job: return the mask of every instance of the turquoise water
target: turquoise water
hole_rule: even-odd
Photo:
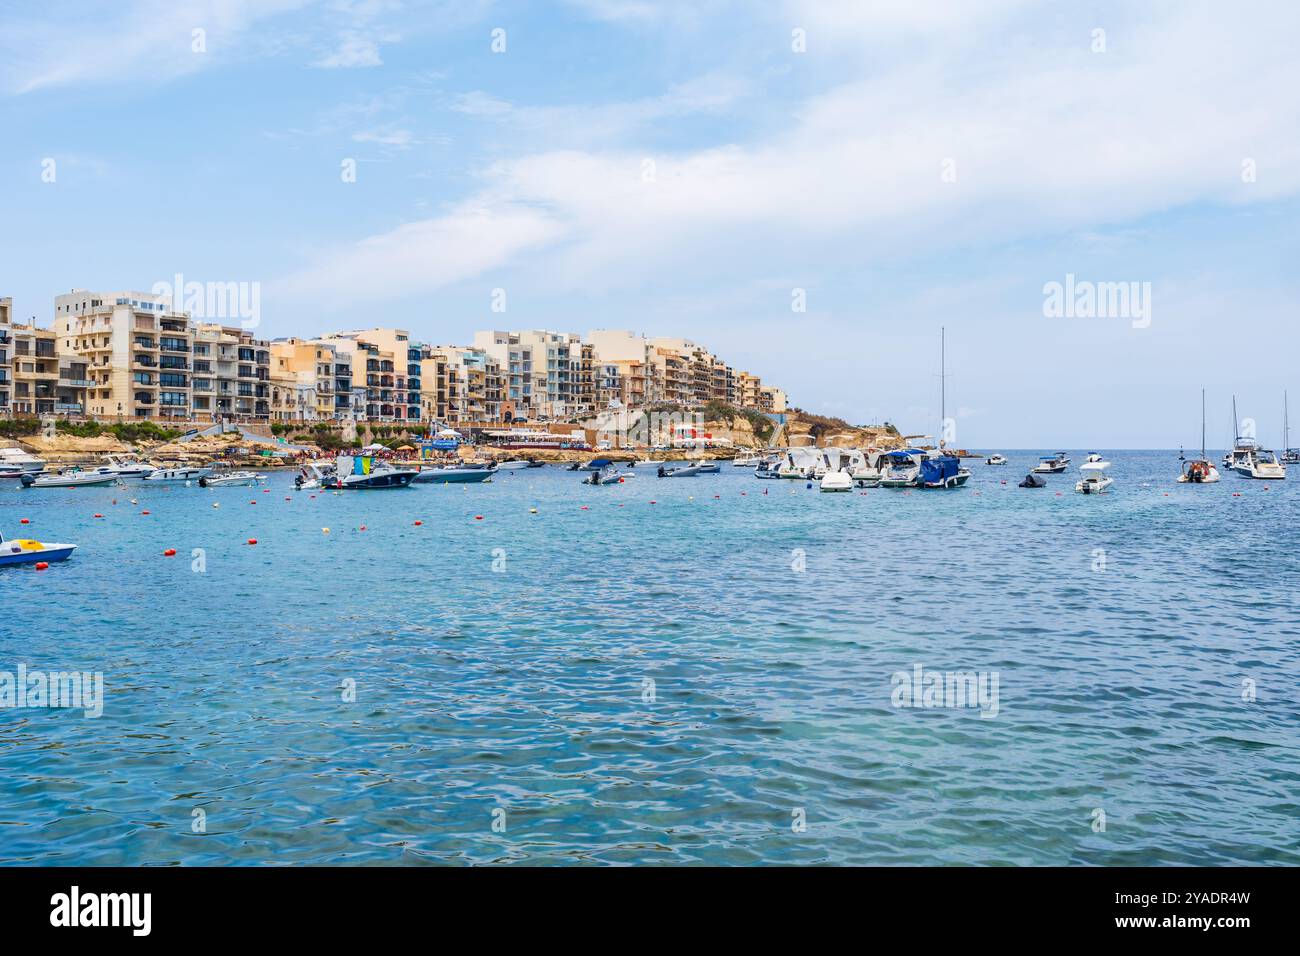
[[[1039,492],[1015,488],[1036,453],[1023,452],[1004,469],[972,462],[973,480],[963,491],[821,494],[797,482],[759,481],[737,468],[694,479],[639,478],[597,489],[558,469],[522,471],[487,484],[339,494],[294,492],[289,474],[271,476],[267,488],[0,489],[0,531],[81,546],[72,560],[45,570],[0,569],[0,669],[102,671],[104,715],[44,708],[0,710],[0,864],[496,863],[1213,864],[1300,863],[1300,659],[1296,605],[1298,481],[1265,485],[1228,475],[1216,486],[1177,486],[1177,453],[1114,453],[1112,495],[1074,495],[1075,467]],[[997,715],[967,707],[893,707],[893,674],[923,669],[997,674]]]

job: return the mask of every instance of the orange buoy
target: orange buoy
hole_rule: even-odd
[[[103,514],[97,513],[92,516],[97,519],[101,519],[104,517]]]
[[[48,569],[49,565],[47,562],[41,562],[35,563],[35,569],[41,571]]]

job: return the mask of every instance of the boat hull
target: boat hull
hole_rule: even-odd
[[[415,476],[416,472],[396,471],[360,476],[348,476],[343,479],[338,487],[348,490],[375,490],[380,489],[403,488],[410,486]]]
[[[25,550],[17,542],[7,541],[0,543],[0,566],[6,566],[64,561],[75,551],[77,545],[67,544],[48,544],[39,549]]]
[[[492,471],[485,469],[456,469],[436,470],[431,469],[419,472],[412,481],[417,484],[436,484],[475,483],[484,481],[493,475]]]
[[[83,476],[72,477],[54,476],[37,476],[25,475],[20,479],[24,487],[31,488],[49,488],[86,487],[99,486],[116,483],[119,479],[116,475],[88,474]]]

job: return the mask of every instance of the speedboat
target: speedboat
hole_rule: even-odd
[[[951,489],[963,487],[969,479],[971,474],[969,470],[961,466],[961,460],[953,455],[944,453],[933,457],[927,455],[922,459],[916,483],[917,487],[931,489]]]
[[[40,473],[45,469],[46,465],[45,461],[36,457],[16,446],[0,448],[0,472],[7,474],[11,472],[26,473]]]
[[[732,467],[742,467],[755,468],[764,458],[758,454],[739,454],[731,461]]]
[[[498,463],[496,467],[498,471],[509,472],[526,469],[533,466],[528,460],[515,460]]]
[[[986,461],[986,465],[995,466],[1004,466],[1008,464],[1008,459],[1000,453],[991,454]]]
[[[105,485],[120,482],[118,477],[115,473],[98,470],[85,471],[77,467],[74,467],[62,472],[36,474],[26,473],[21,476],[20,480],[24,488],[65,487],[76,487]]]
[[[1064,472],[1071,462],[1064,452],[1059,452],[1052,456],[1041,457],[1039,464],[1033,468],[1034,473],[1041,474],[1059,474]]]
[[[1104,461],[1097,455],[1090,455],[1088,460],[1080,467],[1082,477],[1076,484],[1076,492],[1087,494],[1099,494],[1106,491],[1113,483],[1113,479],[1105,474],[1105,470],[1110,466],[1110,462]]]
[[[45,543],[30,539],[17,539],[7,540],[0,533],[0,566],[53,562],[66,560],[76,548],[76,544],[58,543]]]
[[[717,462],[703,462],[698,465],[700,474],[721,474],[721,465]]]
[[[408,487],[419,473],[413,469],[399,469],[369,456],[340,456],[336,459],[337,487],[341,489],[358,490],[401,488]]]
[[[213,467],[184,466],[171,468],[157,468],[144,477],[143,481],[154,482],[182,482],[197,481],[213,474]]]
[[[819,487],[820,492],[850,492],[853,487],[853,478],[848,472],[841,470],[835,470],[827,472],[820,482]]]
[[[623,480],[611,463],[598,471],[592,471],[587,478],[583,478],[583,484],[598,485],[606,485],[618,483]]]
[[[801,447],[789,449],[777,469],[777,477],[784,479],[799,480],[815,477],[818,467],[822,467],[824,475],[826,466],[822,453],[816,448]]]
[[[760,479],[775,479],[779,477],[778,470],[780,464],[780,460],[776,458],[769,458],[759,462],[755,469],[754,476]]]
[[[257,484],[263,480],[262,475],[252,471],[231,471],[218,473],[198,479],[201,487],[248,486]]]
[[[440,466],[422,469],[414,474],[413,483],[422,484],[477,483],[489,479],[495,472],[494,468],[481,465],[463,464],[461,465]]]
[[[313,490],[339,486],[334,464],[327,462],[310,462],[303,465],[295,479],[295,488],[301,490]]]
[[[157,470],[151,465],[124,456],[108,455],[106,463],[98,470],[110,470],[122,478],[144,478]]]
[[[701,474],[701,466],[697,465],[688,465],[670,469],[660,465],[657,472],[658,477],[693,477]]]
[[[915,487],[925,452],[917,449],[891,451],[881,456],[881,470],[879,486],[885,488]]]
[[[1253,446],[1239,459],[1234,462],[1233,468],[1242,478],[1272,480],[1284,480],[1286,476],[1286,469],[1275,452]]]

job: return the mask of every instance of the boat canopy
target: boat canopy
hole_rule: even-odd
[[[960,460],[952,455],[943,455],[925,460],[921,463],[919,478],[922,483],[940,483],[959,474]]]
[[[916,456],[920,456],[928,454],[924,450],[916,449],[909,449],[905,450],[897,450],[885,453],[882,457],[898,460],[903,459],[910,459]]]
[[[1111,463],[1107,461],[1090,461],[1080,466],[1080,470],[1084,472],[1091,472],[1102,473],[1105,469],[1109,467]]]

